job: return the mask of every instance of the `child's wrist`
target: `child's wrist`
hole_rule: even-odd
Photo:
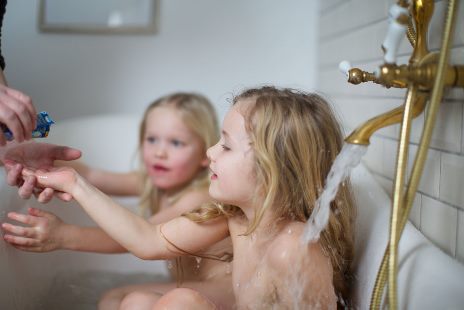
[[[76,172],[74,184],[69,192],[73,197],[75,199],[78,201],[79,201],[79,197],[82,197],[82,195],[85,189],[88,185],[84,177],[83,177],[78,173]]]
[[[74,225],[68,224],[63,223],[60,228],[58,232],[58,236],[59,234],[57,245],[58,243],[58,248],[64,250],[78,250],[77,246],[74,241],[76,238],[75,236],[79,237],[80,236],[73,231],[77,228]]]
[[[70,225],[63,223],[56,229],[56,239],[55,237],[57,249],[70,249],[69,245],[69,241],[70,231],[71,225]]]

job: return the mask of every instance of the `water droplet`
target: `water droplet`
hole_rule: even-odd
[[[167,267],[168,269],[172,269],[173,267],[173,263],[170,261],[167,262]]]
[[[235,284],[238,289],[240,287],[240,283],[237,283]]]
[[[256,233],[253,232],[250,236],[251,241],[253,241],[254,242],[256,238]]]
[[[200,257],[195,257],[196,262],[197,264],[196,263],[196,268],[199,269],[200,268],[200,264],[202,260],[202,258]]]
[[[227,263],[226,266],[226,274],[231,274],[232,270],[232,268],[231,263]]]
[[[287,233],[290,234],[292,234],[292,230],[290,229],[288,229]]]

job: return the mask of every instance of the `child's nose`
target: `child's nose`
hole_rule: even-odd
[[[162,144],[160,144],[160,146],[159,144],[155,150],[155,156],[158,157],[165,157],[167,156],[167,152],[166,147]]]
[[[206,152],[207,157],[211,162],[214,161],[214,153],[215,147],[219,144],[214,144],[216,145],[211,146]]]

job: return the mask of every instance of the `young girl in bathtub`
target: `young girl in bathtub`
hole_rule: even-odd
[[[204,96],[188,93],[176,93],[159,99],[150,105],[145,112],[140,128],[139,143],[144,168],[142,172],[121,174],[92,169],[78,162],[71,165],[77,170],[92,184],[107,194],[118,195],[140,195],[142,210],[150,210],[152,215],[146,224],[159,224],[192,210],[211,199],[208,194],[209,179],[208,172],[209,161],[206,156],[206,150],[220,139],[215,110]],[[109,253],[128,251],[99,228],[83,227],[65,224],[53,214],[36,209],[31,209],[28,216],[10,212],[9,217],[14,220],[34,226],[25,230],[7,223],[3,225],[3,229],[13,234],[4,236],[6,240],[21,250],[41,252],[63,249]],[[233,295],[230,273],[231,247],[230,239],[215,244],[207,250],[210,259],[197,260],[193,257],[182,257],[167,266],[173,266],[170,270],[180,286],[197,290],[208,296],[218,304],[233,304]],[[99,304],[100,309],[115,309],[126,294],[136,290],[146,290],[157,295],[161,295],[176,287],[176,283],[135,285],[113,289],[104,295]],[[44,202],[51,199],[49,189],[39,198]]]
[[[204,253],[204,249],[230,236],[232,240],[234,255],[232,277],[237,309],[295,309],[337,309],[337,297],[347,298],[351,279],[353,204],[349,183],[343,184],[331,206],[329,222],[318,241],[302,244],[302,232],[332,164],[342,145],[342,137],[339,127],[328,104],[319,96],[286,89],[264,87],[246,91],[235,98],[233,105],[225,117],[220,141],[207,150],[211,173],[210,195],[218,203],[205,205],[200,209],[159,225],[151,225],[139,217],[135,216],[102,193],[72,169],[64,167],[55,169],[51,172],[24,170],[22,175],[36,177],[38,184],[71,194],[91,217],[111,236],[136,256],[146,259],[171,259],[177,256]],[[177,288],[160,297],[146,290],[131,293],[123,299],[120,309],[156,309],[175,305],[182,309],[213,308],[219,306],[209,296],[194,288]]]

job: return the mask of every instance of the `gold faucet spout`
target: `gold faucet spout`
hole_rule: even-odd
[[[390,111],[372,118],[354,130],[349,136],[345,138],[345,142],[352,144],[365,145],[370,145],[370,137],[378,130],[393,124],[400,123],[402,120],[403,115],[405,106],[403,105]],[[421,114],[425,107],[426,103],[427,93],[423,92],[418,92],[416,98],[413,98],[414,104],[413,103],[412,117],[414,118]]]

